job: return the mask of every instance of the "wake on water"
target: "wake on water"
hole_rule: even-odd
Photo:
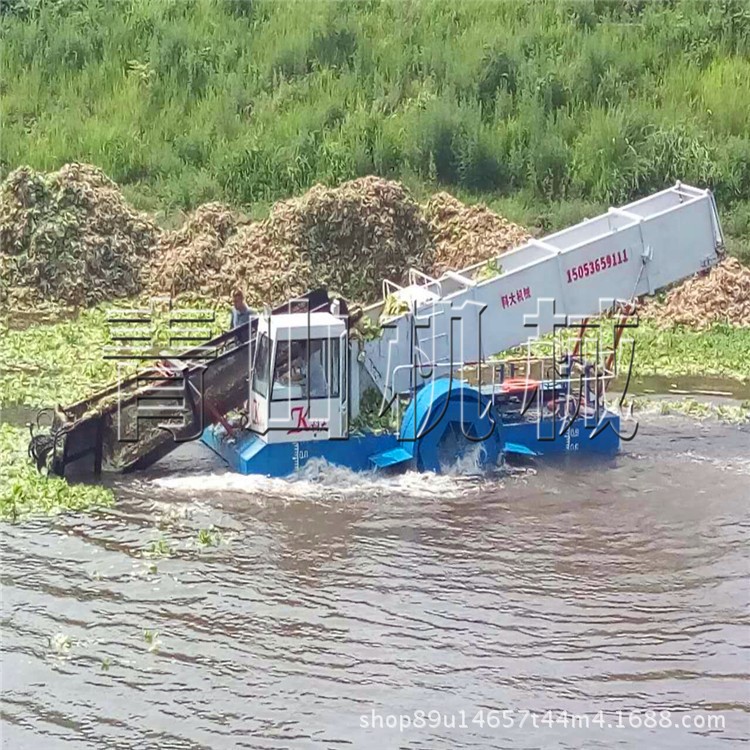
[[[243,475],[232,472],[219,472],[155,478],[151,485],[172,491],[209,492],[234,492],[290,500],[295,498],[320,499],[344,498],[363,495],[382,496],[397,494],[426,499],[450,496],[459,496],[478,490],[489,481],[496,485],[510,474],[524,474],[534,470],[512,470],[503,465],[490,475],[479,468],[480,445],[446,467],[443,473],[409,471],[397,474],[385,474],[376,471],[358,472],[330,464],[324,459],[311,459],[298,474],[282,479],[253,475]]]

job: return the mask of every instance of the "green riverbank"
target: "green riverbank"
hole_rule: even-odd
[[[121,3],[6,0],[0,15],[3,133],[0,143],[0,178],[20,165],[52,171],[73,160],[96,164],[117,182],[134,205],[168,219],[206,202],[219,200],[257,215],[276,200],[303,193],[317,182],[333,185],[368,173],[402,181],[417,192],[446,189],[471,202],[481,198],[516,222],[550,231],[680,180],[714,189],[732,253],[750,259],[750,7],[743,1],[603,2],[596,0],[521,2],[380,1],[344,3],[309,0],[295,13],[278,0],[125,0]]]

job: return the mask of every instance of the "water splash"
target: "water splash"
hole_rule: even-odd
[[[497,478],[489,479],[478,472],[478,453],[472,452],[453,463],[444,474],[410,471],[394,475],[386,475],[376,471],[358,472],[331,464],[320,458],[311,459],[297,475],[283,479],[266,477],[258,475],[243,475],[232,472],[219,472],[157,478],[151,481],[152,486],[178,492],[234,492],[278,498],[331,499],[365,495],[382,496],[401,494],[425,499],[449,496],[462,496],[490,480],[497,485]]]

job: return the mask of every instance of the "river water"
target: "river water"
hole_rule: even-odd
[[[292,483],[228,475],[199,444],[183,448],[146,475],[118,480],[115,510],[2,525],[2,740],[4,748],[543,748],[730,748],[747,742],[750,735],[750,603],[748,537],[750,526],[750,429],[673,417],[643,418],[638,436],[612,464],[563,463],[526,469],[492,480],[410,474],[380,480],[320,468],[318,474]],[[709,717],[723,721],[723,728],[708,728]],[[668,711],[644,723],[649,711]]]

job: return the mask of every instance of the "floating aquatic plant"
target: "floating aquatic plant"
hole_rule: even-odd
[[[169,543],[163,536],[157,539],[152,541],[144,554],[146,557],[157,558],[161,558],[172,557],[174,550]],[[155,572],[155,566],[153,566]]]
[[[49,647],[56,654],[64,657],[68,655],[72,646],[72,641],[71,637],[63,633],[58,633],[49,638]]]
[[[192,295],[187,295],[175,300],[172,308],[146,298],[116,305],[111,303],[83,311],[71,318],[18,330],[11,329],[0,320],[0,335],[4,343],[0,349],[0,406],[16,404],[37,407],[72,404],[137,369],[139,360],[112,359],[113,332],[123,325],[112,320],[114,312],[129,307],[147,309],[151,318],[149,323],[138,328],[146,332],[154,349],[170,349],[170,339],[179,323],[169,323],[170,318],[177,320],[188,310],[200,312],[200,322],[192,324],[190,336],[196,335],[195,343],[204,341],[217,334],[227,323],[215,308],[219,302]]]
[[[378,433],[395,430],[398,426],[396,417],[390,408],[383,411],[383,397],[376,389],[370,388],[363,393],[360,400],[360,410],[358,416],[351,421],[350,428],[352,432],[370,431]]]
[[[676,326],[666,329],[658,327],[653,321],[646,319],[631,320],[633,327],[625,328],[618,349],[617,370],[622,376],[629,371],[633,377],[656,375],[663,376],[695,375],[728,377],[744,381],[750,380],[750,329],[725,325],[714,325],[710,329],[698,331],[682,326]],[[614,343],[615,320],[610,317],[589,322],[584,341],[583,355],[591,359],[595,358],[597,341],[601,352],[611,351]],[[551,334],[530,343],[530,348],[524,345],[496,356],[501,359],[511,356],[516,357],[537,356],[550,356],[553,351]],[[555,334],[555,350],[558,355],[573,348],[578,329],[558,329]]]
[[[732,404],[716,404],[711,402],[699,401],[691,397],[680,400],[660,400],[656,402],[661,415],[679,414],[702,420],[712,418],[731,424],[745,424],[750,422],[750,403],[744,402],[738,405]]]
[[[212,525],[208,528],[199,530],[197,537],[198,544],[205,546],[218,546],[222,540],[222,536],[219,530]]]
[[[161,642],[159,638],[159,631],[155,630],[143,630],[143,636],[144,640],[148,647],[148,650],[152,652],[156,651],[161,646]]]
[[[0,519],[14,521],[33,514],[53,514],[68,510],[80,510],[113,505],[114,498],[111,490],[98,485],[70,484],[63,479],[39,473],[27,454],[28,431],[3,423],[0,427]]]

